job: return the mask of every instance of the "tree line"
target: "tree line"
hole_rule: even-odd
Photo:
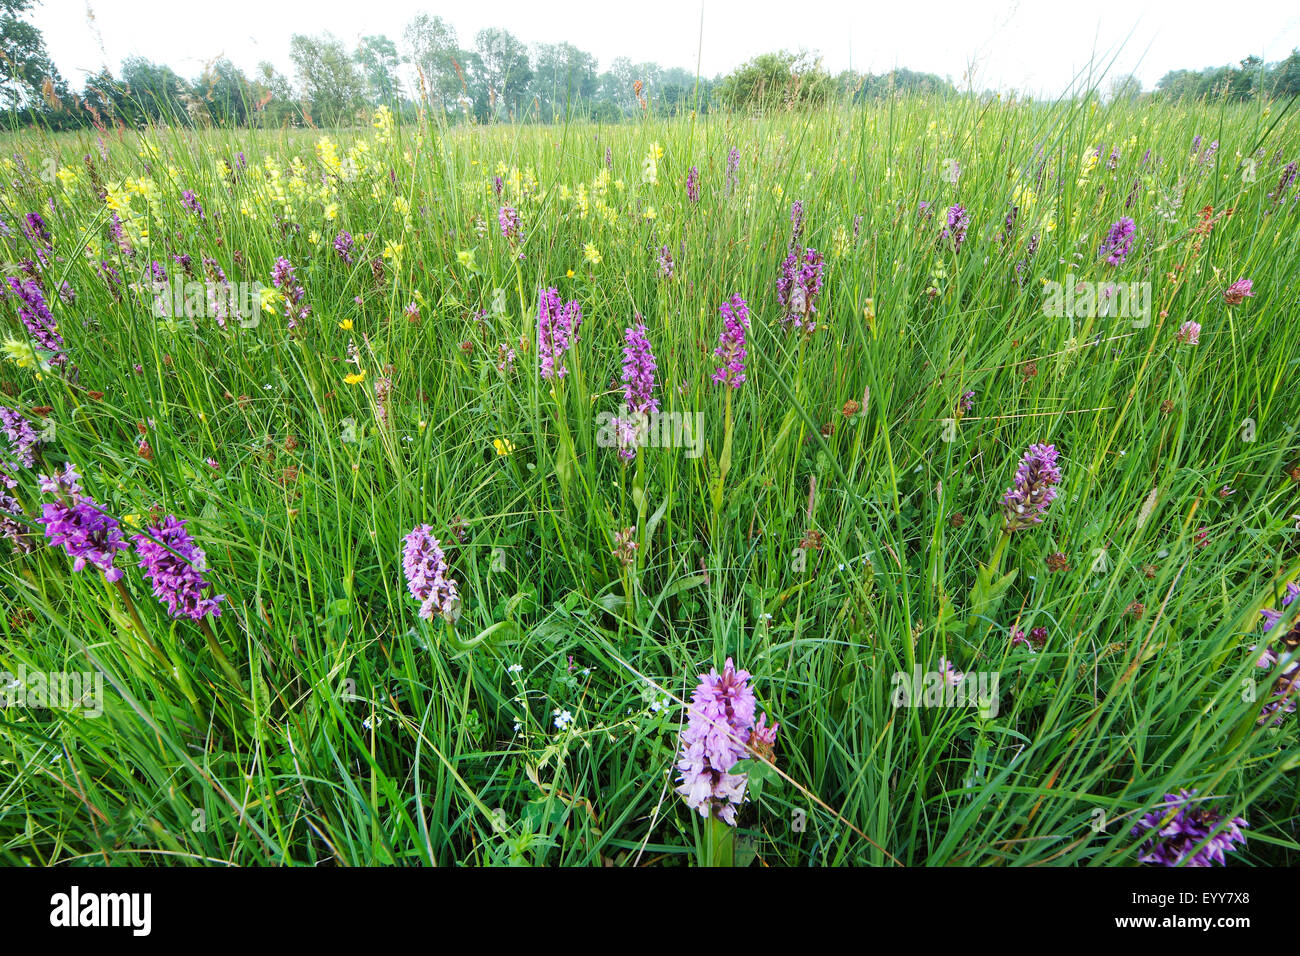
[[[264,60],[250,76],[223,57],[206,64],[199,76],[187,80],[168,67],[141,57],[127,58],[116,76],[106,68],[89,77],[80,90],[72,90],[49,59],[40,31],[21,17],[37,0],[0,0],[0,102],[9,113],[11,126],[37,124],[55,129],[88,126],[165,124],[267,127],[351,125],[381,104],[409,116],[424,108],[448,122],[562,122],[573,118],[616,123],[652,109],[660,115],[721,109],[756,111],[814,106],[837,100],[854,102],[904,93],[955,94],[951,79],[900,68],[880,75],[847,71],[832,76],[814,54],[786,52],[760,54],[726,75],[707,78],[686,69],[615,57],[603,71],[596,57],[568,43],[528,45],[503,27],[480,30],[466,46],[443,18],[422,13],[410,20],[396,41],[384,35],[363,36],[352,50],[331,34],[291,36],[292,79]],[[1284,61],[1269,65],[1252,56],[1237,66],[1169,72],[1150,96],[1244,99],[1262,92],[1283,97],[1300,92],[1300,50]],[[1112,95],[1143,95],[1137,79],[1124,77],[1112,84]]]
[[[529,45],[504,28],[483,29],[465,46],[453,26],[440,17],[421,13],[408,22],[397,41],[385,35],[364,36],[351,50],[336,36],[295,34],[290,39],[291,78],[264,60],[249,76],[226,57],[207,63],[199,76],[186,79],[167,66],[139,57],[126,58],[116,76],[106,68],[89,77],[80,90],[72,90],[49,58],[39,31],[20,17],[38,0],[0,0],[0,95],[14,125],[38,124],[56,129],[88,126],[164,124],[272,127],[349,125],[380,104],[409,115],[424,107],[450,122],[559,122],[574,118],[616,123],[652,109],[659,115],[719,109],[761,110],[822,104],[834,97],[858,99],[904,90],[952,92],[949,80],[901,69],[879,76],[849,72],[832,77],[813,54],[781,52],[760,55],[725,76],[705,77],[686,69],[615,57],[603,70],[596,56],[567,43]]]
[[[1208,68],[1198,71],[1182,69],[1168,72],[1157,82],[1156,93],[1169,98],[1239,101],[1250,99],[1261,93],[1274,98],[1288,98],[1300,94],[1300,50],[1294,49],[1285,60],[1270,64],[1255,56],[1244,58],[1239,64]]]

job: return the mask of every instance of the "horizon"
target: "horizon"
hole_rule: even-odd
[[[1148,0],[1129,6],[1130,15],[1117,26],[1103,23],[1099,13],[1017,5],[1007,12],[989,0],[870,12],[839,1],[806,4],[798,23],[774,14],[786,8],[770,0],[742,4],[734,0],[663,3],[637,34],[610,41],[594,0],[570,0],[559,13],[515,0],[494,4],[490,12],[460,11],[448,17],[431,4],[402,0],[377,13],[352,7],[333,10],[304,25],[305,3],[272,8],[245,0],[190,11],[192,18],[181,37],[168,36],[175,9],[161,0],[85,0],[78,17],[68,16],[68,5],[40,0],[28,17],[42,32],[52,60],[69,84],[80,88],[89,76],[106,67],[119,76],[124,60],[136,56],[167,66],[189,80],[201,74],[205,65],[224,57],[249,76],[265,60],[296,85],[298,76],[289,54],[291,36],[333,34],[351,51],[363,36],[388,36],[403,54],[402,30],[418,12],[441,17],[455,28],[460,47],[470,48],[479,29],[504,28],[533,50],[539,44],[567,42],[596,57],[601,72],[619,57],[716,78],[761,54],[785,50],[814,52],[832,75],[847,70],[880,75],[899,68],[947,77],[958,89],[1010,91],[1037,98],[1053,98],[1070,92],[1081,72],[1112,79],[1132,73],[1148,91],[1168,72],[1234,64],[1251,55],[1275,63],[1300,46],[1300,14],[1277,2],[1237,3],[1232,20],[1209,30],[1198,25],[1222,9],[1218,4]],[[404,63],[398,72],[406,92],[414,71]],[[833,47],[813,41],[838,32],[845,36]],[[247,23],[259,16],[262,25],[251,33]]]

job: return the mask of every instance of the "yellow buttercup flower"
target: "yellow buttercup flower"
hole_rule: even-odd
[[[508,439],[494,439],[493,446],[499,456],[505,456],[511,454],[515,450],[515,446]]]
[[[349,319],[344,319],[338,323],[338,327],[343,330],[348,331],[353,329],[353,320]]]
[[[344,380],[346,384],[353,385],[359,384],[365,380],[365,370],[358,371],[360,372],[347,375]]]

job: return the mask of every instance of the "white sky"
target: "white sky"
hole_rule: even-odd
[[[1090,59],[1105,64],[1118,51],[1110,76],[1133,71],[1148,89],[1168,70],[1222,65],[1254,54],[1275,62],[1300,45],[1300,5],[1291,0],[1133,0],[1074,3],[1063,0],[895,0],[885,3],[838,0],[502,0],[474,4],[413,0],[189,0],[42,0],[30,18],[43,31],[50,54],[65,77],[78,88],[86,75],[106,65],[116,73],[124,57],[138,55],[166,64],[188,79],[199,74],[205,62],[223,54],[248,73],[263,59],[294,78],[288,53],[291,34],[330,31],[352,47],[362,35],[385,34],[401,46],[401,29],[419,11],[441,16],[456,28],[462,47],[470,47],[479,28],[504,26],[526,43],[568,41],[598,57],[603,70],[616,56],[701,71],[706,77],[727,71],[755,54],[780,49],[817,50],[832,73],[847,67],[879,73],[898,66],[949,76],[961,86],[968,67],[975,67],[975,88],[1011,88],[1047,95],[1059,94]]]

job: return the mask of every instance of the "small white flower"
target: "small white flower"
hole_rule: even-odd
[[[522,664],[516,663],[515,664],[509,665],[506,669],[508,673],[518,673],[522,671]]]

